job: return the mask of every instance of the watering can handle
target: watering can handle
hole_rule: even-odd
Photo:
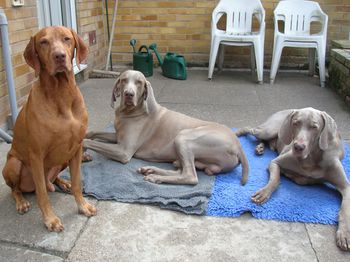
[[[149,55],[150,53],[150,52],[147,46],[146,45],[142,45],[142,47],[141,45],[138,52],[142,52],[141,51],[144,47]]]

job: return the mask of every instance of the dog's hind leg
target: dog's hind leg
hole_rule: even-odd
[[[198,183],[196,168],[203,169],[207,174],[211,175],[219,173],[223,171],[229,171],[239,164],[240,160],[238,156],[239,150],[233,143],[231,130],[227,129],[219,130],[217,126],[205,126],[197,128],[181,130],[174,140],[174,150],[176,153],[176,158],[179,160],[175,163],[179,170],[166,170],[151,166],[139,168],[138,172],[144,175],[146,181],[157,183],[186,184],[194,185]]]
[[[194,185],[198,183],[198,179],[194,162],[195,160],[194,152],[195,146],[193,143],[193,130],[182,130],[175,139],[174,144],[175,150],[177,154],[178,158],[177,166],[181,168],[177,170],[169,170],[161,169],[156,167],[150,166],[143,167],[138,169],[138,172],[144,175],[144,180],[155,183],[185,184],[189,184]]]
[[[12,195],[15,200],[16,204],[16,208],[19,213],[23,214],[29,211],[30,207],[30,203],[25,199],[20,188],[21,171],[23,167],[23,165],[21,161],[16,158],[12,156],[9,156],[3,170],[3,176],[7,185],[11,188],[12,192]]]

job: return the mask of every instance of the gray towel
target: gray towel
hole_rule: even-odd
[[[82,176],[83,194],[92,196],[100,200],[115,200],[129,203],[133,202],[157,205],[162,208],[175,210],[190,214],[204,215],[207,208],[208,199],[211,195],[215,177],[206,175],[202,172],[198,172],[199,183],[195,186],[185,185],[154,184],[143,180],[143,176],[136,171],[139,167],[146,166],[155,166],[166,169],[174,169],[171,163],[157,163],[149,162],[133,158],[128,164],[124,164],[108,159],[101,155],[95,152],[89,151],[94,160],[90,162],[82,164]],[[60,177],[66,178],[70,177],[66,169]]]

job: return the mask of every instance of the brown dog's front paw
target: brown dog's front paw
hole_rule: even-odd
[[[338,229],[336,233],[336,243],[339,248],[345,251],[350,251],[350,230],[346,230]]]
[[[257,192],[253,194],[251,198],[254,203],[258,204],[262,204],[264,203],[270,198],[271,194],[272,193],[270,189],[266,188],[263,188],[257,191]]]
[[[30,204],[26,199],[24,199],[20,200],[20,201],[16,203],[16,208],[18,212],[18,213],[23,214],[29,211],[31,205]]]
[[[48,230],[52,232],[60,232],[64,230],[64,227],[61,221],[58,217],[54,216],[54,217],[46,219],[45,222],[45,224]]]
[[[79,213],[80,213],[88,217],[95,216],[97,214],[97,210],[96,210],[95,206],[94,206],[87,202],[86,202],[80,206],[79,207]]]

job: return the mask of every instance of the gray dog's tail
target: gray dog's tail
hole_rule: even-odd
[[[248,179],[249,170],[249,166],[248,161],[244,152],[241,146],[241,144],[239,150],[238,158],[242,166],[242,170],[241,183],[243,185],[245,185]]]
[[[246,127],[238,129],[235,133],[237,137],[238,137],[251,133],[252,128],[250,127]]]

